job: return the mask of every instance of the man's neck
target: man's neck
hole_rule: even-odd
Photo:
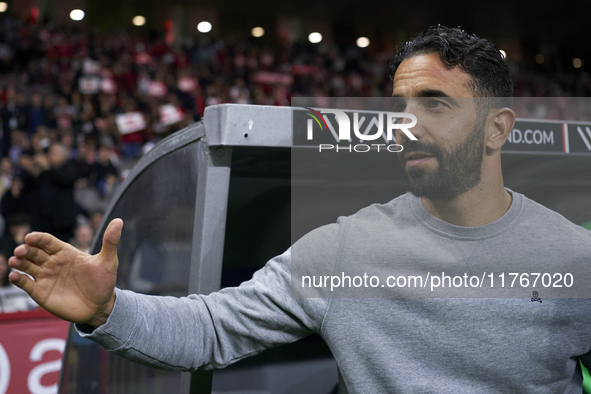
[[[436,217],[449,223],[460,226],[469,227],[481,226],[492,222],[498,219],[505,214],[511,205],[512,199],[511,195],[507,192],[501,184],[500,187],[486,188],[479,185],[467,192],[455,198],[448,200],[431,200],[423,197],[421,200],[424,207],[427,211]]]

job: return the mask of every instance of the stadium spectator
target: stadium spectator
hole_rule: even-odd
[[[43,98],[40,93],[33,93],[31,100],[31,105],[29,110],[28,117],[29,133],[32,134],[36,132],[38,127],[46,125],[46,115],[45,110],[42,105],[43,103]]]
[[[76,226],[74,239],[72,243],[77,249],[86,253],[90,253],[90,248],[94,233],[90,225],[86,224],[80,224]]]
[[[110,193],[113,189],[118,177],[118,171],[111,161],[109,148],[105,146],[100,146],[97,159],[92,167],[91,172],[93,179],[93,183],[97,188],[100,194],[103,195]]]
[[[11,255],[14,248],[23,243],[25,235],[31,231],[31,226],[30,217],[22,213],[12,213],[7,216],[8,228],[9,231],[5,232],[4,236],[0,241],[0,251],[7,255]]]
[[[2,157],[0,160],[0,196],[5,196],[6,191],[10,189],[14,174],[13,165],[9,157]]]
[[[48,155],[37,155],[36,159],[41,169],[36,179],[39,196],[39,220],[38,227],[40,231],[48,232],[65,241],[69,240],[73,234],[73,229],[76,222],[74,196],[74,184],[79,177],[79,173],[74,162],[69,159],[69,153],[65,147],[57,142],[50,146]]]
[[[5,103],[0,111],[0,115],[1,119],[3,132],[2,137],[2,155],[4,156],[8,155],[8,152],[11,145],[11,131],[17,128],[18,109],[16,103],[16,91],[14,87],[8,86],[5,91]]]
[[[95,232],[98,231],[100,224],[103,218],[104,214],[102,211],[95,211],[91,213],[89,223],[92,229],[93,233],[97,233]]]
[[[10,187],[2,197],[0,204],[1,213],[5,219],[8,219],[10,215],[20,214],[28,216],[30,219],[32,216],[32,202],[29,195],[25,192],[23,193],[24,184],[21,178],[16,177],[12,181]]]

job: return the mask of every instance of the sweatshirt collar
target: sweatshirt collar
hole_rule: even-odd
[[[481,239],[493,237],[509,229],[519,216],[522,209],[523,199],[522,195],[507,188],[504,188],[512,195],[512,201],[510,206],[503,216],[496,220],[485,225],[473,227],[468,227],[460,226],[449,223],[434,216],[425,209],[420,199],[408,192],[405,196],[409,203],[414,214],[420,222],[430,230],[444,236],[462,239]]]

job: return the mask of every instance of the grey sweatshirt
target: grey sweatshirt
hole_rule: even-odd
[[[582,377],[578,368],[578,357],[591,366],[591,303],[588,298],[546,298],[543,288],[535,298],[530,288],[519,289],[517,298],[481,298],[475,288],[466,298],[434,298],[427,290],[416,298],[401,298],[400,288],[378,287],[379,293],[363,288],[330,289],[311,286],[302,291],[302,275],[377,275],[383,285],[387,273],[395,275],[413,266],[416,272],[439,274],[443,271],[479,275],[484,272],[563,273],[574,267],[591,266],[591,233],[518,193],[512,192],[513,200],[510,209],[499,219],[484,226],[468,228],[452,225],[429,214],[418,198],[406,193],[386,204],[377,204],[307,234],[283,254],[272,259],[248,281],[235,288],[226,288],[206,296],[192,295],[182,298],[148,296],[118,289],[114,308],[107,322],[93,331],[84,326],[77,326],[80,333],[122,356],[154,367],[184,370],[220,368],[276,345],[294,341],[313,332],[319,333],[331,349],[339,366],[340,393],[485,392],[580,393]]]

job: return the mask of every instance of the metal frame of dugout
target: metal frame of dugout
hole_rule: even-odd
[[[284,251],[291,243],[291,183],[292,107],[223,104],[206,108],[203,120],[164,139],[142,158],[119,187],[106,212],[91,249],[94,254],[100,249],[102,231],[113,217],[122,217],[125,223],[119,250],[120,266],[117,286],[149,294],[181,296],[194,293],[207,294],[226,286],[236,285],[247,279],[271,257]],[[244,393],[330,392],[337,381],[337,369],[328,349],[318,337],[273,349],[217,372],[206,372],[185,373],[155,370],[107,353],[91,341],[81,339],[70,326],[60,379],[59,393],[204,393],[240,390]],[[591,149],[570,151],[564,146],[555,147],[553,152],[530,149],[525,145],[511,145],[504,153],[503,163],[506,185],[561,213],[578,224],[591,220]],[[379,182],[369,183],[370,191],[344,208],[327,200],[326,205],[308,209],[305,214],[314,219],[302,227],[310,228],[333,221],[340,215],[350,214],[377,201],[386,202],[406,191],[400,177],[385,189]],[[564,122],[519,120],[518,124],[527,127],[532,121],[565,132]],[[319,187],[313,181],[310,187]]]

